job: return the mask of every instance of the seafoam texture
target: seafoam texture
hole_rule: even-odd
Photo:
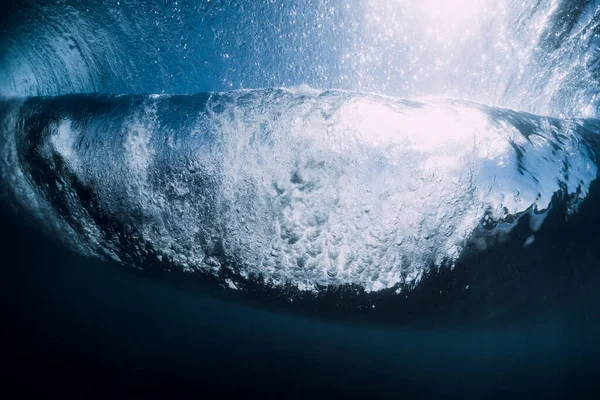
[[[599,124],[592,120],[556,120],[454,100],[409,101],[358,93],[302,89],[259,90],[184,96],[71,96],[29,99],[10,116],[15,120],[12,145],[3,144],[3,175],[14,200],[74,240],[79,251],[137,265],[150,256],[183,270],[218,274],[227,268],[239,279],[253,277],[275,286],[292,285],[304,290],[354,283],[369,292],[417,282],[430,267],[453,265],[482,224],[509,232],[513,225],[505,217],[530,213],[532,234],[540,228],[553,195],[561,190],[571,195],[574,210],[598,174],[592,142],[586,139]],[[16,163],[5,156],[10,148],[19,155]],[[236,288],[235,278],[227,277],[227,286]],[[41,211],[39,204],[46,204],[53,212]],[[32,194],[20,195],[27,186]]]

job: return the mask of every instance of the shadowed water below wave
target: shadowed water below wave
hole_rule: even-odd
[[[3,214],[1,247],[7,264],[2,281],[3,357],[11,366],[6,387],[16,387],[23,392],[45,393],[49,390],[88,395],[105,394],[201,398],[226,393],[258,394],[296,398],[312,395],[395,397],[401,395],[447,395],[501,398],[509,394],[561,396],[598,393],[598,363],[600,359],[598,300],[599,275],[596,261],[585,262],[585,258],[598,257],[583,231],[554,232],[556,242],[565,244],[560,252],[539,259],[540,263],[510,264],[510,256],[494,262],[498,254],[490,254],[491,265],[480,264],[484,271],[455,269],[456,275],[423,280],[423,285],[442,284],[452,277],[470,283],[471,296],[467,299],[448,297],[440,303],[430,290],[420,296],[421,307],[410,325],[357,324],[365,314],[356,310],[345,315],[346,319],[321,319],[317,304],[299,317],[275,305],[266,309],[261,298],[261,309],[218,293],[202,293],[172,278],[140,276],[115,265],[81,257],[52,243]],[[561,252],[572,257],[567,269],[557,257]],[[599,217],[584,204],[582,212],[586,219]],[[587,255],[581,254],[582,246],[587,247]],[[386,313],[399,312],[383,308]]]

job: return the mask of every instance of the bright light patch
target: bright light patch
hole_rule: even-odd
[[[408,0],[398,0],[402,3],[414,3],[422,15],[433,22],[438,23],[442,23],[445,25],[456,26],[461,25],[476,19],[483,9],[488,0],[423,0],[416,2]]]
[[[424,39],[430,43],[444,43],[445,49],[453,47],[462,40],[478,32],[487,24],[505,14],[506,10],[504,1],[479,0],[363,0],[363,8],[366,19],[369,23],[369,35],[380,35],[374,32],[381,31],[391,38],[395,33],[396,37],[390,40],[402,39],[415,45]]]

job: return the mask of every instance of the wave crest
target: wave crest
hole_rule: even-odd
[[[73,95],[6,102],[2,136],[2,179],[13,202],[30,211],[81,252],[142,267],[150,259],[187,271],[227,276],[227,285],[236,288],[236,279],[257,278],[273,286],[292,285],[302,290],[315,290],[321,286],[357,285],[368,292],[417,283],[430,268],[453,264],[474,241],[484,246],[496,237],[509,233],[521,214],[530,213],[532,235],[539,229],[555,193],[568,195],[573,212],[585,197],[590,184],[598,175],[596,153],[600,123],[595,120],[546,118],[454,100],[409,101],[352,92],[277,89],[178,96],[137,96]]]

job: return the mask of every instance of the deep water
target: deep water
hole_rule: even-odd
[[[478,272],[463,271],[477,294],[457,306],[444,305],[458,316],[442,323],[435,314],[418,316],[415,323],[401,326],[377,323],[362,324],[346,320],[323,319],[316,310],[306,310],[305,315],[291,314],[276,307],[266,309],[189,289],[175,280],[143,278],[118,266],[83,258],[62,248],[2,214],[2,250],[5,257],[1,294],[3,364],[9,366],[4,375],[4,390],[16,389],[22,394],[63,393],[89,396],[202,398],[228,393],[296,398],[318,395],[386,397],[421,395],[434,395],[502,398],[515,394],[558,398],[575,395],[590,398],[599,391],[597,362],[600,355],[598,312],[598,270],[584,261],[566,270],[542,257],[543,264],[492,272],[488,275],[503,274],[504,283],[485,286],[487,278]],[[565,253],[577,250],[579,237],[561,236]],[[527,285],[532,298],[520,300],[513,295],[525,295],[518,285]],[[505,312],[502,323],[492,314]],[[436,303],[429,295],[421,301]]]

